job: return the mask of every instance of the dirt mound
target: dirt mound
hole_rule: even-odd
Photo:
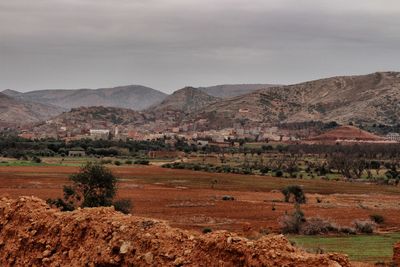
[[[49,208],[43,200],[32,197],[22,197],[17,200],[4,198],[0,200],[0,266],[140,266],[321,266],[350,266],[347,257],[337,254],[323,254],[317,255],[304,252],[294,247],[281,235],[268,236],[256,241],[252,241],[227,232],[222,231],[209,234],[197,234],[192,232],[171,228],[163,221],[141,218],[115,212],[113,208],[101,208],[83,209],[72,212],[62,212]]]
[[[394,246],[393,251],[393,260],[394,266],[400,266],[400,243],[396,243]]]
[[[341,126],[337,128],[328,131],[320,135],[307,139],[311,141],[328,142],[346,141],[363,142],[380,142],[384,140],[382,137],[373,134],[353,126],[347,126]]]

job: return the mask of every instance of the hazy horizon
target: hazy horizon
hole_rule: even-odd
[[[192,0],[149,0],[145,1],[77,0],[0,0],[0,90],[10,89],[23,92],[36,90],[59,89],[103,88],[134,84],[147,86],[168,93],[187,86],[210,86],[222,84],[291,84],[333,76],[365,74],[380,71],[399,71],[400,53],[400,36],[398,30],[400,23],[400,3],[396,1],[355,0],[350,1],[305,0],[300,3],[294,0],[208,0],[200,2]]]

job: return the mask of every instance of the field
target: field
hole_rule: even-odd
[[[381,262],[386,261],[392,257],[393,249],[393,245],[400,240],[400,233],[391,233],[393,234],[373,235],[369,235],[346,237],[321,237],[299,236],[290,236],[289,239],[297,245],[305,249],[310,252],[339,252],[347,254],[351,260],[356,261]]]
[[[120,179],[118,197],[132,199],[134,206],[132,214],[166,220],[173,226],[200,231],[205,228],[216,230],[228,230],[238,232],[250,238],[258,238],[267,232],[278,232],[280,228],[279,220],[284,214],[293,211],[293,204],[283,202],[283,197],[279,190],[288,185],[297,184],[302,186],[307,194],[307,203],[301,207],[307,217],[319,216],[330,220],[339,225],[350,226],[355,219],[368,219],[371,214],[379,214],[385,217],[385,223],[378,227],[378,233],[393,233],[400,232],[400,187],[338,181],[329,181],[318,179],[300,179],[276,178],[268,176],[213,173],[184,170],[168,169],[155,165],[145,166],[137,165],[109,166]],[[67,162],[55,162],[59,159],[53,159],[56,161],[28,166],[16,163],[0,166],[0,195],[14,197],[22,195],[34,195],[44,199],[62,197],[62,186],[68,183],[68,176],[78,171],[78,166],[86,159],[71,159]],[[385,236],[355,236],[338,239],[331,237],[291,237],[298,245],[310,249],[322,248],[327,251],[343,251],[349,254],[353,259],[367,261],[390,260],[390,248],[394,239],[400,239],[399,234],[393,234],[390,239]],[[356,249],[359,243],[368,244],[372,247],[368,257]],[[225,201],[221,199],[226,195],[234,196],[235,201]],[[380,251],[373,251],[373,247],[376,242],[381,242]]]

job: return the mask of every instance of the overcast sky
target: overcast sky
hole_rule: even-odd
[[[278,83],[285,84],[338,75],[361,74],[386,70],[400,71],[400,0],[171,0],[0,0],[0,90],[9,88],[24,91],[40,89],[73,88],[93,88],[132,84],[142,84],[167,92],[189,85],[203,86],[227,83]]]

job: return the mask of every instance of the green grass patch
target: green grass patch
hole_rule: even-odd
[[[8,161],[6,162],[0,162],[0,166],[29,166],[48,166],[48,164],[42,163],[37,163],[30,161]]]
[[[347,254],[352,261],[370,262],[385,261],[390,261],[393,254],[393,246],[395,243],[400,241],[400,233],[389,233],[391,234],[375,235],[361,235],[341,237],[306,236],[288,236],[290,241],[295,242],[296,246],[311,252],[315,252],[321,249],[325,252],[335,252]]]

